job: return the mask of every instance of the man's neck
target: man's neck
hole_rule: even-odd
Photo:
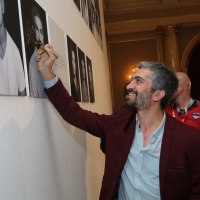
[[[151,132],[156,130],[162,121],[163,119],[164,114],[162,109],[160,109],[156,111],[140,111],[137,113],[137,117],[139,121],[141,130],[142,130],[144,134],[147,133],[147,134],[151,134]]]
[[[175,103],[176,107],[180,109],[181,110],[183,110],[189,107],[191,103],[191,97],[189,96],[187,97],[181,97],[181,100],[179,102]]]
[[[152,140],[151,136],[158,128],[162,122],[164,115],[164,111],[161,109],[154,111],[142,111],[137,113],[137,117],[139,121],[139,125],[141,130],[142,130],[144,142],[143,140],[143,146],[146,147]]]

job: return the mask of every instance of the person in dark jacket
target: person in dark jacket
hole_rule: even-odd
[[[178,80],[174,72],[162,64],[155,62],[144,61],[139,63],[139,70],[132,76],[132,80],[127,86],[126,105],[119,111],[117,115],[99,115],[81,108],[68,93],[61,81],[55,75],[52,69],[52,66],[55,59],[53,47],[49,44],[45,45],[46,52],[39,50],[37,54],[37,58],[39,69],[44,80],[47,81],[45,91],[49,99],[63,118],[69,123],[95,136],[106,139],[106,153],[105,168],[99,200],[134,199],[163,200],[196,200],[200,198],[200,130],[182,123],[167,114],[164,109],[172,97],[178,86]]]

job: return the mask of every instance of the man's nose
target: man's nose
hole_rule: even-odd
[[[133,81],[129,82],[126,87],[128,89],[129,89],[133,87]]]
[[[126,87],[126,89],[130,90],[128,89],[134,89],[136,84],[135,85],[135,81],[133,79]]]

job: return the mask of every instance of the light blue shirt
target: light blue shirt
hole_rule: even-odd
[[[145,147],[143,147],[143,142],[144,140],[142,131],[139,127],[139,121],[136,114],[136,120],[135,135],[128,157],[121,175],[120,184],[118,194],[118,199],[121,200],[160,200],[160,196],[159,173],[159,167],[160,153],[162,140],[164,129],[166,119],[166,115],[164,111],[164,115],[163,119],[160,125],[157,130],[153,133],[151,137],[152,141]]]
[[[56,75],[55,78],[49,81],[43,81],[44,83],[45,88],[48,89],[56,84],[58,80],[58,78]]]

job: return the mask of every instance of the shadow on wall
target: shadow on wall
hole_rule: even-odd
[[[51,108],[52,106],[46,100],[34,99],[34,112],[27,113],[32,115],[30,120],[23,130],[14,119],[8,120],[1,126],[0,139],[0,175],[1,179],[0,188],[1,199],[12,200],[23,200],[30,199],[53,200],[57,199],[61,200],[72,199],[87,199],[86,180],[86,160],[87,154],[85,133],[79,129],[75,129],[61,119],[57,112]],[[25,105],[29,107],[31,105]]]

